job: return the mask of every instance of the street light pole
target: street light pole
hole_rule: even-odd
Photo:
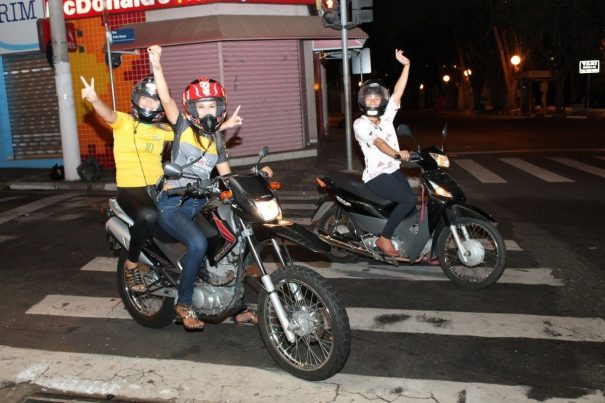
[[[340,0],[340,7],[341,34],[342,40],[342,64],[343,80],[345,115],[346,155],[347,153],[347,171],[353,171],[352,152],[352,128],[351,105],[350,106],[351,96],[350,77],[348,55],[348,35],[347,24],[348,20],[347,11],[347,0]]]

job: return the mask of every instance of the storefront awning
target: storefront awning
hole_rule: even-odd
[[[144,48],[154,44],[165,46],[207,42],[225,41],[297,39],[315,40],[324,39],[339,39],[342,31],[324,27],[321,18],[316,16],[277,16],[255,15],[219,15],[139,23],[122,26],[120,30],[133,30],[135,36],[131,41],[113,44],[112,49],[117,50],[128,50]],[[348,30],[348,38],[364,40],[368,38],[367,34],[359,28]]]

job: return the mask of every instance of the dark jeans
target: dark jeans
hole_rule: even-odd
[[[382,174],[366,182],[366,186],[375,194],[385,199],[398,203],[391,213],[381,234],[386,238],[391,238],[396,228],[406,216],[407,216],[415,209],[417,197],[413,192],[406,177],[400,169],[390,174]]]
[[[205,204],[207,199],[201,199],[191,198],[186,200],[181,207],[178,205],[182,197],[178,196],[168,197],[167,192],[162,192],[158,204],[159,214],[158,221],[163,230],[186,246],[187,250],[187,255],[181,260],[182,270],[178,293],[178,303],[185,305],[191,305],[195,279],[206,253],[208,244],[205,236],[199,227],[193,222],[193,217],[197,215]]]
[[[144,244],[152,234],[158,218],[158,212],[155,204],[147,192],[146,187],[131,187],[133,188],[118,187],[116,195],[116,200],[120,206],[130,218],[134,220],[134,224],[130,229],[130,233],[131,237],[128,252],[128,260],[137,263]]]

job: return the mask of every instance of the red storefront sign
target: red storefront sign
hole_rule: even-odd
[[[110,14],[117,14],[136,11],[146,11],[165,8],[170,8],[208,4],[215,3],[241,3],[241,0],[225,0],[221,1],[213,0],[63,0],[63,8],[65,19],[71,19],[91,17],[102,15],[104,11]],[[246,0],[246,4],[278,4],[301,5],[313,5],[317,2],[314,0]]]
[[[47,18],[43,19],[37,19],[38,39],[41,51],[46,51],[46,47],[50,44],[52,39],[51,37],[50,20]],[[65,22],[65,28],[67,47],[69,52],[74,52],[78,50],[77,43],[77,38],[75,24],[70,22]]]

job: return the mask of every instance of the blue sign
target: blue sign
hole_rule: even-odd
[[[135,33],[133,28],[125,28],[123,29],[111,30],[112,43],[116,44],[117,43],[129,43],[134,41],[135,39]]]

